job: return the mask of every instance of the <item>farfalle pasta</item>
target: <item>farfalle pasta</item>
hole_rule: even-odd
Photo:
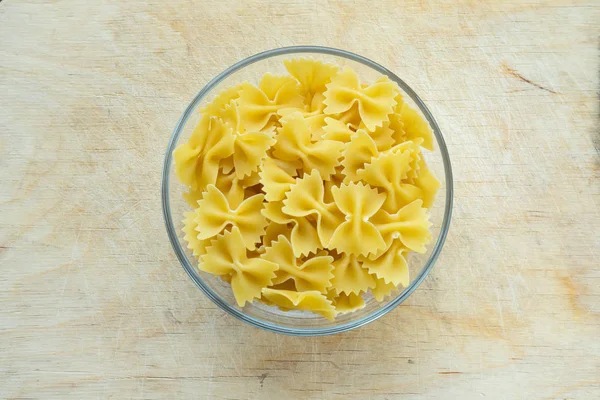
[[[273,281],[274,284],[280,284],[289,280],[293,280],[298,291],[304,291],[317,290],[322,293],[331,285],[333,257],[329,256],[317,256],[309,258],[304,261],[299,261],[296,257],[293,251],[292,244],[284,235],[280,235],[276,241],[272,242],[270,246],[266,248],[264,253],[261,257],[266,260],[276,263],[280,267],[276,272],[276,277]]]
[[[199,265],[200,270],[219,276],[229,276],[234,295],[239,306],[243,306],[254,299],[260,297],[263,288],[271,285],[275,276],[275,271],[279,269],[277,264],[261,258],[248,256],[245,241],[239,229],[236,225],[232,230],[218,236],[206,250],[206,254],[202,256],[203,262]]]
[[[327,107],[323,110],[328,114],[348,112],[356,103],[362,123],[366,126],[368,130],[373,131],[387,121],[397,103],[395,98],[399,92],[394,83],[390,81],[387,77],[383,77],[372,84],[363,87],[360,83],[358,75],[349,68],[345,68],[333,77],[330,83],[326,85],[327,89],[324,94],[325,99],[323,102]]]
[[[372,82],[361,82],[354,70],[306,58],[283,61],[289,75],[265,74],[258,84],[244,83],[224,90],[200,111],[200,120],[187,143],[180,145],[173,153],[177,177],[189,188],[183,196],[192,209],[184,214],[183,230],[188,249],[198,258],[198,270],[217,276],[230,284],[237,304],[241,307],[256,301],[288,311],[310,311],[329,319],[364,308],[371,301],[382,301],[399,287],[406,287],[410,283],[408,256],[411,252],[423,253],[431,240],[428,210],[433,204],[440,184],[427,165],[421,149],[433,150],[433,134],[426,120],[404,101],[397,85],[385,76]]]
[[[261,237],[265,232],[267,221],[261,212],[263,206],[264,194],[258,194],[247,198],[240,205],[234,209],[230,206],[229,202],[224,194],[214,185],[209,185],[201,200],[198,201],[198,207],[195,211],[196,215],[194,221],[197,225],[198,239],[204,240],[212,238],[218,235],[229,226],[235,226],[238,230],[244,241],[245,246],[250,250],[254,250]]]
[[[343,184],[338,187],[333,187],[331,191],[335,205],[344,215],[345,221],[337,226],[327,246],[339,252],[355,255],[367,255],[378,251],[387,245],[378,229],[369,219],[380,209],[386,198],[384,194],[379,194],[377,190],[365,185],[361,182],[349,184]]]

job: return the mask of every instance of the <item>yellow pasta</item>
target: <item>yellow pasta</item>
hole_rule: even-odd
[[[188,190],[182,195],[192,210],[184,213],[182,230],[187,247],[198,260],[198,269],[217,276],[230,285],[236,302],[240,307],[257,300],[285,311],[293,310],[310,311],[329,319],[364,308],[369,300],[383,301],[399,287],[410,285],[408,255],[412,252],[424,253],[431,239],[428,210],[434,203],[440,183],[427,165],[422,149],[433,150],[433,133],[426,120],[404,101],[396,84],[384,76],[370,84],[362,82],[353,70],[307,58],[283,61],[289,75],[281,76],[265,74],[256,86],[246,82],[224,90],[200,110],[200,119],[189,139],[174,151],[175,173]]]
[[[431,241],[430,224],[426,210],[422,205],[422,199],[418,199],[402,208],[395,214],[390,214],[381,208],[371,219],[371,223],[376,226],[386,243],[386,247],[389,247],[394,239],[398,239],[409,249],[419,253],[424,253],[426,250],[425,246]]]
[[[331,302],[327,297],[318,291],[307,291],[301,292],[286,290],[280,290],[268,288],[264,288],[262,291],[262,295],[270,302],[280,307],[285,310],[291,310],[293,309],[311,311],[322,315],[329,320],[334,320],[336,313],[336,311]]]
[[[310,105],[315,95],[322,93],[326,90],[325,85],[329,83],[338,70],[337,66],[306,58],[302,58],[283,61],[287,70],[300,84],[301,90],[306,99],[305,102]]]
[[[361,120],[369,131],[374,131],[376,127],[381,125],[384,121],[388,120],[388,115],[392,113],[394,107],[397,103],[395,98],[397,90],[394,83],[385,77],[383,77],[374,83],[363,88],[360,84],[359,79],[355,72],[347,67],[332,78],[331,83],[327,84],[327,89],[324,94],[326,107],[324,111],[328,114],[334,114],[349,111],[356,102]]]
[[[375,287],[375,278],[371,275],[367,269],[363,267],[357,256],[348,254],[342,254],[342,256],[333,262],[334,267],[332,283],[333,290],[338,294],[344,293],[348,295],[351,294],[360,294],[366,292],[367,290]]]
[[[378,301],[382,301],[391,294],[391,293],[397,289],[397,286],[392,283],[387,283],[382,279],[377,279],[375,285],[371,290],[374,298]]]
[[[410,140],[423,139],[422,146],[430,151],[434,151],[432,130],[426,120],[422,118],[418,112],[410,107],[409,105],[404,103],[399,111],[390,116],[390,124],[395,133],[393,137],[396,143]]]
[[[312,221],[305,217],[295,217],[285,214],[282,210],[283,206],[283,202],[267,202],[262,212],[265,217],[272,223],[281,224],[285,224],[293,226],[290,233],[290,238],[295,256],[299,257],[307,255],[310,253],[316,253],[318,249],[322,247],[318,232],[316,221]]]
[[[205,129],[199,125],[197,130],[192,135],[193,141],[181,145],[175,150],[174,155],[177,177],[185,184],[192,188],[192,190],[201,189],[205,188],[208,184],[214,184],[218,175],[219,161],[232,155],[234,150],[234,137],[231,128],[221,120],[211,117],[209,126]]]
[[[440,186],[440,183],[427,166],[424,159],[421,158],[419,161],[419,172],[417,176],[413,179],[413,184],[421,190],[421,195],[423,202],[423,206],[426,208],[430,208],[433,204],[435,197]]]
[[[317,220],[317,229],[322,247],[327,247],[335,230],[342,221],[342,215],[335,203],[324,203],[324,187],[322,178],[318,170],[313,170],[312,174],[306,175],[302,178],[297,180],[287,193],[282,210],[283,213],[296,217],[316,216]]]
[[[359,129],[365,129],[371,137],[376,144],[378,151],[384,151],[390,149],[396,142],[393,137],[394,131],[390,127],[390,121],[386,121],[381,124],[383,125],[377,127],[372,131],[368,130],[364,123],[359,126]]]
[[[330,281],[333,276],[332,271],[333,267],[332,264],[333,258],[329,256],[317,256],[306,259],[302,262],[298,262],[294,254],[291,242],[285,236],[281,235],[277,241],[271,243],[270,247],[266,248],[265,252],[261,257],[278,265],[279,268],[273,281],[274,285],[280,284],[289,280],[293,280],[298,291],[306,291],[315,290],[323,292],[331,285]]]
[[[267,73],[261,81],[258,88],[250,85],[245,87],[241,90],[239,98],[240,112],[240,117],[244,120],[244,124],[247,129],[251,131],[259,131],[267,126],[270,119],[276,117],[278,111],[283,108],[296,107],[302,107],[303,103],[303,98],[300,93],[299,86],[296,80],[290,77],[280,76],[274,76]]]
[[[388,249],[381,255],[374,257],[365,258],[362,265],[372,274],[379,279],[383,279],[387,283],[391,283],[395,286],[401,285],[407,287],[409,283],[409,275],[408,266],[404,255],[409,250],[404,246],[400,240],[394,240]]]
[[[351,127],[351,125],[349,124],[331,117],[324,117],[325,126],[323,127],[324,133],[323,138],[325,139],[346,142],[350,141],[355,132]]]
[[[344,184],[339,187],[331,188],[334,201],[339,210],[345,215],[345,221],[338,225],[328,243],[328,247],[347,254],[364,255],[376,252],[386,246],[385,241],[375,225],[368,220],[379,210],[386,199],[385,195],[379,193],[375,190],[361,183],[352,183],[348,185]]]
[[[418,198],[420,192],[416,186],[405,183],[410,169],[411,155],[409,151],[403,151],[397,150],[380,154],[377,158],[372,159],[372,161],[356,172],[357,178],[376,188],[380,188],[387,194],[383,206],[388,210],[398,210],[401,206],[409,203]]]
[[[331,301],[333,306],[338,313],[348,313],[352,312],[357,311],[365,307],[365,302],[362,296],[352,293],[348,295],[343,293],[336,295],[335,291],[330,290],[327,295],[327,298]]]
[[[267,226],[265,233],[262,238],[261,244],[261,248],[265,249],[265,246],[270,246],[274,241],[278,240],[279,236],[283,236],[290,240],[291,231],[290,224],[281,224],[271,221]]]
[[[296,170],[292,175],[287,171],[273,159],[269,157],[265,158],[261,167],[260,178],[260,183],[262,184],[265,195],[265,199],[270,202],[282,200],[285,198],[285,194],[289,189],[291,185],[295,183]]]
[[[286,161],[300,160],[305,171],[309,172],[315,169],[319,171],[322,177],[326,179],[335,172],[335,168],[339,163],[344,145],[336,141],[327,140],[313,141],[309,126],[307,122],[300,113],[294,113],[284,118],[282,122],[282,127],[278,129],[277,141],[273,148],[273,155],[277,158]]]
[[[184,224],[183,231],[185,234],[184,239],[187,243],[187,248],[192,250],[194,256],[198,257],[206,253],[206,249],[210,244],[210,240],[202,240],[198,239],[197,224],[195,221],[195,212],[187,212],[183,214],[185,217],[183,222]]]
[[[342,123],[346,125],[355,131],[360,127],[362,121],[358,106],[359,105],[355,104],[348,110],[343,112],[330,115],[332,117],[338,120]]]
[[[250,193],[250,188],[258,184],[259,182],[259,177],[258,173],[254,173],[251,175],[240,180],[234,172],[230,172],[229,174],[219,174],[215,185],[226,197],[229,203],[232,208],[237,208],[241,203]],[[198,207],[197,201],[201,199],[203,192],[195,192],[187,196],[190,200],[194,199],[196,200],[193,208]]]
[[[364,167],[366,163],[370,162],[372,158],[379,154],[378,153],[377,145],[368,133],[364,130],[358,130],[351,138],[349,142],[345,147],[343,154],[343,159],[341,163],[343,167],[342,173],[345,175],[344,182],[348,183],[348,182],[358,180],[358,171]]]
[[[208,117],[216,115],[220,117],[225,110],[227,105],[232,103],[230,102],[240,97],[240,93],[243,89],[247,88],[252,85],[246,83],[241,84],[230,88],[226,88],[216,95],[212,102],[211,102],[206,106],[200,109],[200,112],[203,117],[208,116]]]
[[[213,185],[209,185],[201,200],[198,201],[198,208],[195,210],[198,235],[198,239],[208,239],[213,237],[222,232],[227,226],[231,225],[237,227],[244,240],[245,246],[250,250],[254,250],[262,235],[264,234],[267,223],[266,219],[261,212],[263,205],[264,195],[261,194],[253,196],[245,200],[236,208],[232,209],[227,199],[223,193]]]
[[[250,175],[257,170],[261,162],[265,158],[267,150],[275,143],[273,130],[259,132],[246,132],[235,137],[233,158],[233,167],[236,174],[239,179],[243,178]]]
[[[239,306],[243,306],[254,299],[260,297],[262,289],[270,285],[277,269],[278,265],[270,261],[254,257],[248,257],[244,239],[238,227],[234,226],[231,231],[217,237],[206,250],[206,254],[202,256],[203,263],[199,265],[200,270],[216,275],[223,276],[230,275],[233,294]]]

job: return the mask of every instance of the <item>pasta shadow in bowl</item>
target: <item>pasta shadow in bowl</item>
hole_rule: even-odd
[[[205,295],[226,312],[251,325],[278,333],[301,336],[329,335],[354,329],[380,318],[404,301],[422,283],[438,258],[448,232],[452,211],[453,181],[448,151],[437,123],[419,96],[395,74],[367,58],[339,49],[311,46],[297,46],[271,50],[244,59],[212,79],[192,100],[177,123],[166,151],[162,179],[162,209],[169,238],[182,267]]]

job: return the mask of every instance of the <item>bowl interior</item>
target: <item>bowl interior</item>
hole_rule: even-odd
[[[256,326],[281,333],[300,335],[318,335],[336,333],[357,327],[369,322],[384,314],[402,302],[420,283],[433,265],[442,247],[449,224],[452,198],[452,179],[447,151],[440,132],[430,113],[413,91],[402,81],[390,72],[369,60],[340,50],[312,47],[297,47],[280,49],[253,56],[234,65],[211,81],[190,104],[177,124],[167,150],[163,176],[163,209],[168,232],[175,251],[183,266],[192,279],[206,295],[227,312]],[[180,144],[187,141],[200,116],[198,111],[214,98],[220,91],[245,81],[256,84],[265,73],[287,74],[283,62],[286,58],[309,57],[343,67],[348,66],[355,70],[363,82],[371,82],[384,74],[399,84],[406,102],[421,113],[430,123],[436,137],[435,152],[422,151],[429,167],[441,183],[435,202],[429,212],[432,225],[432,240],[425,254],[411,253],[408,259],[411,281],[408,287],[394,293],[382,302],[378,302],[369,295],[365,296],[366,305],[361,311],[339,315],[333,322],[309,312],[295,311],[287,312],[256,302],[241,308],[237,306],[229,285],[217,277],[197,270],[197,262],[183,239],[183,213],[191,210],[181,195],[188,190],[177,180],[171,152]]]

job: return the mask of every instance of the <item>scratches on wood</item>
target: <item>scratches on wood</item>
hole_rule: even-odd
[[[514,69],[510,67],[506,64],[502,64],[502,69],[504,73],[512,76],[532,86],[537,88],[548,92],[554,94],[561,94],[558,92],[553,90],[539,84],[525,77]]]
[[[0,398],[108,398],[307,399],[566,398],[598,398],[598,333],[600,329],[600,231],[598,75],[597,21],[600,9],[594,0],[573,0],[476,2],[471,0],[383,2],[290,0],[284,6],[258,1],[59,1],[20,0],[0,2],[0,343]],[[220,310],[195,287],[177,262],[164,229],[159,196],[163,155],[171,132],[187,103],[210,79],[241,58],[271,48],[298,44],[320,44],[346,49],[373,59],[398,74],[421,95],[440,125],[449,148],[455,180],[453,223],[445,247],[430,275],[400,308],[359,330],[331,337],[299,338],[271,334],[245,325]]]

